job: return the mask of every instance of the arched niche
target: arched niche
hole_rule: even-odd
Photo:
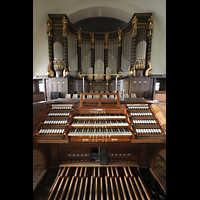
[[[160,152],[164,153],[165,151],[165,158],[166,156],[166,144],[156,144],[158,145],[153,145],[155,146],[151,149],[150,158],[150,167],[152,170],[155,166],[156,159]]]
[[[41,150],[33,149],[33,175],[35,170],[35,173],[37,173],[37,171],[42,171],[40,170],[46,169],[46,159],[44,154]]]
[[[54,42],[53,45],[54,59],[55,60],[63,60],[64,56],[64,49],[63,45],[59,42]]]

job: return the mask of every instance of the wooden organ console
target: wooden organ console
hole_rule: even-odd
[[[159,180],[152,170],[154,166],[156,156],[159,151],[166,148],[166,123],[165,118],[161,111],[154,104],[147,101],[136,102],[120,103],[119,97],[119,93],[92,93],[92,95],[97,95],[98,99],[88,99],[83,97],[86,95],[91,95],[91,93],[82,93],[80,102],[50,103],[43,107],[37,115],[34,121],[33,130],[33,148],[41,151],[45,159],[45,169],[58,168],[57,175],[44,199],[86,199],[90,200],[119,199],[152,199],[156,200],[160,199],[165,200],[165,188],[161,185]],[[115,99],[104,99],[101,95],[109,95],[115,95]],[[34,193],[38,193],[39,189]]]

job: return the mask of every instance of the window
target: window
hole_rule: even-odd
[[[44,92],[44,87],[43,80],[39,80],[41,81],[38,81],[39,88],[39,92]]]
[[[155,91],[159,91],[160,87],[160,82],[156,82],[155,85]]]

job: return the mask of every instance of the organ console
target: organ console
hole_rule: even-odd
[[[34,119],[33,132],[33,148],[41,151],[45,161],[45,169],[57,168],[58,172],[51,186],[44,199],[87,199],[91,200],[118,199],[152,199],[156,200],[161,199],[165,199],[165,189],[161,184],[159,180],[152,170],[154,166],[156,156],[158,152],[166,147],[166,124],[165,117],[160,109],[150,100],[144,100],[128,102],[120,102],[118,93],[82,93],[80,101],[59,103],[46,103]],[[104,99],[102,95],[115,95],[116,99]],[[98,99],[90,99],[84,98],[88,95],[97,95]],[[35,192],[36,197],[39,193],[39,188]]]

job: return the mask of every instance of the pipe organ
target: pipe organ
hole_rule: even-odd
[[[120,27],[116,30],[104,32],[91,32],[83,30],[81,27],[77,28],[73,25],[65,14],[48,14],[47,27],[49,62],[47,69],[47,73],[49,78],[49,85],[47,93],[50,98],[50,92],[57,92],[61,90],[67,91],[59,97],[64,97],[66,93],[72,94],[77,93],[94,91],[115,92],[119,92],[118,85],[122,82],[128,83],[128,87],[124,88],[126,93],[128,93],[130,97],[132,93],[136,93],[137,96],[141,96],[137,90],[138,88],[143,88],[146,93],[143,97],[152,98],[153,94],[153,80],[151,77],[152,66],[150,61],[151,57],[151,51],[153,28],[153,13],[135,13],[128,23],[124,27]],[[67,89],[60,89],[56,86],[57,82],[67,82]],[[141,79],[145,79],[148,84],[145,84],[141,87]],[[70,87],[71,82],[74,82],[75,87]],[[57,81],[58,77],[61,81]],[[95,86],[99,84],[99,88]],[[116,87],[112,87],[112,85],[116,85]],[[63,77],[65,80],[61,80]]]
[[[151,100],[152,94],[153,80],[150,75],[152,70],[151,61],[151,49],[153,29],[153,13],[135,13],[128,23],[124,26],[112,31],[100,32],[92,32],[73,26],[66,14],[48,14],[47,27],[49,62],[47,69],[48,77],[48,96],[50,92],[62,92],[61,98],[65,98],[65,92],[72,94],[76,93],[80,94],[80,98],[47,101],[41,104],[33,123],[33,148],[41,152],[44,159],[46,174],[38,184],[34,193],[35,199],[59,199],[110,200],[119,199],[123,200],[133,199],[164,200],[166,195],[165,188],[153,171],[156,157],[159,151],[166,148],[166,123],[165,116],[156,105],[160,103]],[[136,98],[120,99],[118,93],[123,90],[126,94],[134,93],[139,97],[145,97],[146,99]],[[45,193],[44,187],[50,188]]]
[[[45,195],[44,199],[87,199],[91,200],[106,199],[141,199],[156,200],[165,199],[165,190],[157,177],[152,171],[157,153],[161,150],[166,148],[166,124],[165,117],[156,105],[154,101],[133,99],[128,102],[121,102],[118,93],[82,93],[80,101],[69,101],[61,102],[57,100],[45,103],[38,113],[34,120],[33,133],[33,147],[43,153],[45,168],[49,170],[44,181],[38,188],[45,186],[45,180],[51,176],[53,168],[57,169],[57,173],[52,180],[48,191]],[[105,99],[103,95],[115,95],[117,99]],[[96,95],[97,99],[92,99],[82,98],[86,95]],[[43,189],[38,189],[35,193],[36,196],[42,194]]]
[[[48,47],[49,49],[49,65],[47,69],[49,77],[55,77],[58,70],[65,71],[57,75],[59,77],[70,75],[69,71],[73,72],[77,75],[79,73],[87,74],[91,66],[92,70],[92,74],[94,74],[94,63],[99,59],[103,62],[101,66],[105,75],[106,68],[111,68],[111,73],[115,73],[121,75],[124,71],[123,75],[127,75],[127,74],[135,76],[150,76],[150,69],[151,43],[153,31],[153,17],[152,13],[135,13],[132,18],[126,26],[114,31],[102,32],[88,32],[81,29],[78,29],[73,25],[65,14],[49,14],[47,22]],[[55,67],[54,62],[58,61],[62,60],[64,63],[64,67]],[[60,44],[59,48],[52,48],[56,43]],[[86,51],[87,54],[82,58],[82,51]],[[97,60],[95,57],[95,52],[99,52]],[[63,54],[57,57],[58,51]],[[101,48],[101,43],[104,47]]]

